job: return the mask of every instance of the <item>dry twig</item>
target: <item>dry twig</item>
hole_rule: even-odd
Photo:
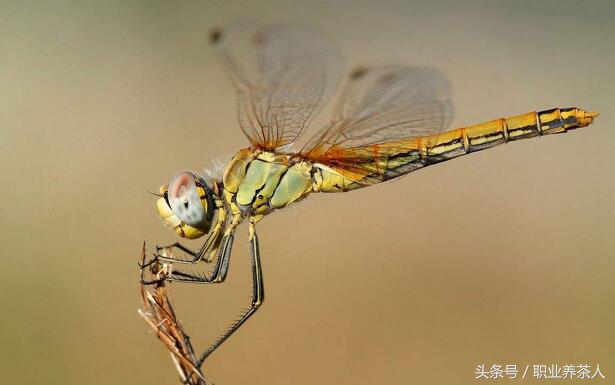
[[[139,309],[139,314],[143,317],[146,322],[154,331],[157,337],[166,347],[169,351],[176,368],[180,376],[182,383],[189,385],[209,385],[201,370],[198,366],[194,351],[188,336],[176,316],[174,310],[167,293],[167,287],[162,279],[159,282],[152,285],[150,290],[142,283],[140,287],[143,305],[143,309]],[[145,264],[146,254],[145,244],[144,243],[141,256],[141,263]],[[157,273],[157,278],[161,278],[166,272],[164,268]],[[143,282],[144,268],[141,271],[141,281]]]

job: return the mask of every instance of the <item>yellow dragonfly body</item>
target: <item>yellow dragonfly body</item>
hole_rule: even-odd
[[[221,179],[206,180],[194,172],[184,171],[173,177],[169,183],[161,187],[158,209],[163,220],[183,238],[195,239],[208,235],[201,247],[195,250],[178,243],[158,248],[153,260],[146,264],[159,276],[165,263],[163,280],[206,284],[223,282],[228,270],[235,229],[244,219],[249,220],[253,283],[252,306],[201,355],[198,365],[257,310],[264,298],[259,247],[255,224],[268,214],[317,192],[345,192],[398,178],[424,167],[512,141],[566,132],[589,125],[598,114],[574,107],[553,109],[494,120],[483,124],[446,131],[453,114],[447,78],[440,72],[430,67],[391,66],[356,70],[348,78],[334,109],[333,118],[298,150],[290,150],[289,145],[295,143],[314,116],[336,89],[339,66],[337,50],[328,42],[312,32],[284,25],[265,28],[239,28],[213,31],[210,39],[217,48],[238,94],[239,123],[251,146],[240,150],[228,164]],[[203,261],[216,263],[211,274],[195,273],[169,268],[169,264],[195,264]],[[174,249],[189,254],[190,259],[173,254]]]
[[[253,148],[242,149],[230,162],[224,174],[223,183],[224,199],[234,214],[242,214],[262,217],[275,209],[279,209],[304,198],[312,192],[344,192],[400,177],[420,168],[511,141],[551,134],[564,133],[590,124],[596,114],[576,108],[557,108],[539,112],[534,112],[449,131],[442,134],[374,145],[360,149],[366,154],[360,160],[346,155],[345,151],[315,163],[294,154],[275,153]],[[350,157],[353,161],[347,168],[344,164]]]

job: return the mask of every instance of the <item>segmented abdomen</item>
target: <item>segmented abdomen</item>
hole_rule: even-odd
[[[459,156],[493,147],[507,142],[544,135],[562,133],[589,125],[597,114],[573,107],[569,108],[558,108],[537,112],[532,112],[517,116],[499,119],[478,125],[457,129],[436,135],[408,140],[381,144],[358,149],[346,150],[338,162],[327,165],[317,165],[317,171],[314,175],[314,190],[326,192],[339,192],[352,190],[399,177],[426,166],[448,160]],[[344,156],[352,160],[344,162]]]

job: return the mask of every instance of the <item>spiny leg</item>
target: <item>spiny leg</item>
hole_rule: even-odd
[[[214,244],[210,239],[218,238],[214,247],[212,253],[218,253],[219,255],[217,261],[216,268],[221,262],[221,256],[224,255],[222,248],[218,248],[220,244],[219,234],[214,234],[212,233],[204,243],[200,250],[201,255],[191,260],[183,259],[175,257],[163,255],[159,253],[162,248],[156,246],[156,252],[151,260],[146,262],[144,258],[138,265],[140,269],[140,282],[145,285],[156,284],[165,281],[173,281],[170,277],[173,263],[186,264],[195,264],[201,261],[202,256],[210,250]],[[158,277],[154,280],[144,280],[145,270],[148,266],[150,269],[150,273]],[[176,246],[182,250],[184,250],[183,245],[176,243],[170,247]],[[180,276],[185,274],[180,272],[175,272]]]
[[[235,216],[222,237],[218,250],[218,254],[215,267],[211,273],[202,272],[190,273],[173,269],[171,263],[159,262],[155,259],[157,263],[152,265],[151,272],[156,276],[163,276],[155,280],[149,281],[142,280],[141,282],[146,285],[159,283],[162,280],[168,282],[185,282],[201,284],[218,283],[223,282],[227,275],[234,238],[235,229],[241,220],[241,216]]]
[[[208,263],[212,261],[214,256],[217,252],[218,246],[221,244],[220,231],[216,232],[212,231],[207,238],[201,247],[196,251],[190,249],[177,242],[170,245],[159,247],[161,246],[156,246],[156,252],[153,256],[157,259],[174,263],[185,264],[197,264],[203,260]],[[191,256],[192,258],[187,259],[180,257],[173,256],[172,253],[173,248],[176,248]],[[211,254],[204,258],[211,250]]]
[[[152,280],[145,280],[144,273],[145,268],[141,268],[141,283],[144,285],[158,284],[162,282],[183,282],[200,284],[219,283],[223,281],[227,273],[234,235],[231,233],[223,237],[221,247],[219,248],[218,255],[215,267],[211,273],[200,272],[190,273],[173,269],[171,263],[165,262],[161,262],[155,258],[153,262],[148,263],[151,267],[150,271],[156,278]]]
[[[264,288],[262,276],[262,271],[258,239],[255,229],[255,224],[257,220],[250,218],[250,225],[249,229],[250,237],[250,248],[252,263],[252,299],[250,308],[240,314],[238,320],[231,325],[200,357],[197,363],[197,367],[201,367],[205,359],[244,323],[251,315],[255,313],[262,303],[264,299]]]
[[[219,283],[225,280],[228,270],[234,237],[234,230],[231,233],[227,234],[222,238],[221,245],[219,249],[216,264],[213,270],[208,274],[204,272],[197,272],[191,273],[179,270],[173,270],[165,277],[165,281],[170,282],[186,282],[200,284]]]
[[[217,208],[218,216],[214,227],[201,247],[196,252],[178,242],[162,247],[156,246],[156,252],[153,259],[147,262],[138,265],[142,269],[151,265],[159,260],[183,264],[197,264],[205,257],[204,261],[210,263],[217,253],[217,249],[221,242],[220,236],[225,225],[227,217],[227,209],[220,203]],[[173,247],[179,249],[192,256],[192,258],[188,259],[172,256]],[[210,255],[206,257],[205,256],[211,251]]]
[[[146,262],[139,263],[139,268],[142,269],[146,268],[162,260],[174,263],[183,264],[196,264],[203,260],[203,256],[211,250],[219,235],[212,232],[207,238],[201,247],[196,251],[190,249],[178,242],[165,246],[156,246],[156,251],[154,254],[152,259]],[[180,257],[176,257],[171,254],[174,247],[193,257],[189,259]],[[205,258],[205,262],[210,262],[214,259],[210,257],[211,258]],[[216,250],[214,246],[213,250]]]
[[[226,230],[220,242],[216,264],[212,272],[208,274],[204,272],[190,273],[178,270],[172,270],[165,278],[166,281],[171,282],[187,282],[200,284],[219,283],[224,281],[228,271],[234,238],[235,229],[241,221],[241,217],[237,215],[233,217],[233,218],[231,223]]]

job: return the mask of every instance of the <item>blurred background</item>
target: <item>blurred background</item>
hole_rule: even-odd
[[[179,170],[210,168],[214,159],[224,162],[247,143],[236,122],[234,92],[205,38],[209,28],[244,18],[302,23],[315,27],[337,41],[349,68],[363,64],[420,64],[441,67],[454,82],[455,127],[552,107],[578,106],[602,113],[593,126],[576,132],[502,146],[420,171],[398,181],[347,194],[318,195],[265,219],[259,227],[267,299],[259,312],[206,361],[205,374],[217,384],[474,384],[477,365],[532,365],[599,364],[608,384],[615,378],[615,265],[614,144],[615,62],[615,4],[611,1],[423,1],[267,1],[151,2],[147,1],[3,2],[0,6],[0,107],[1,243],[0,382],[20,384],[179,384],[168,354],[137,314],[139,304],[137,260],[142,242],[165,244],[176,239],[157,217],[154,198],[145,191],[155,190]],[[172,286],[177,309],[197,348],[205,348],[249,301],[250,278],[246,228],[240,229],[227,283],[212,287]]]

